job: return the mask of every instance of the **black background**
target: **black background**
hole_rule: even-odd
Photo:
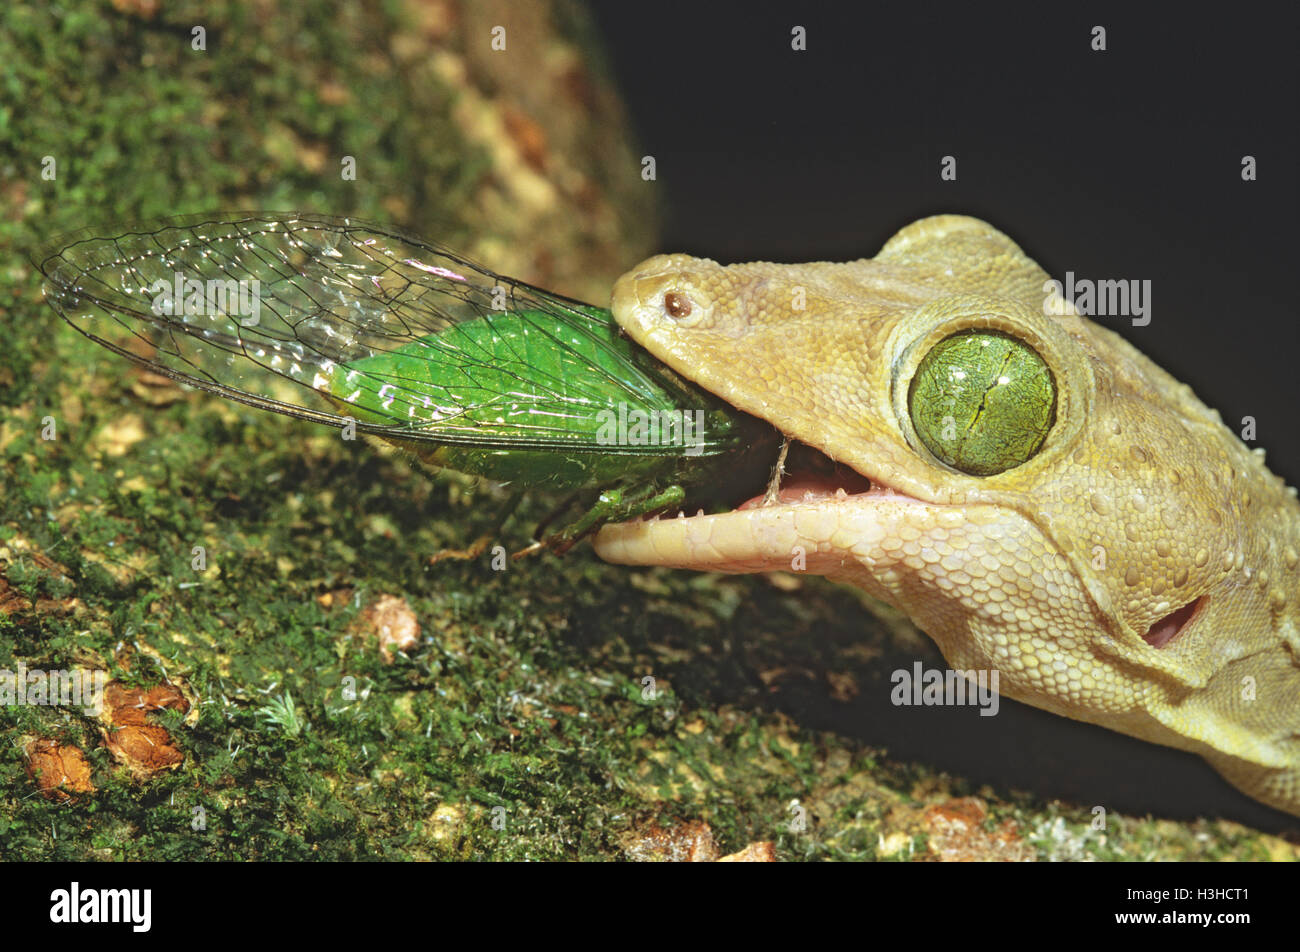
[[[1004,230],[1058,279],[1071,269],[1078,277],[1151,279],[1154,319],[1142,329],[1116,318],[1100,319],[1187,383],[1231,424],[1252,415],[1273,468],[1293,484],[1300,482],[1300,446],[1295,445],[1297,311],[1290,289],[1297,253],[1297,23],[1242,6],[1223,7],[1217,19],[1129,9],[1009,11],[1000,5],[950,5],[939,10],[876,4],[834,4],[608,3],[594,6],[645,153],[655,156],[667,214],[662,248],[721,260],[850,260],[873,255],[899,227],[924,215],[952,212],[975,215]],[[807,52],[790,51],[792,25],[808,28]],[[1257,157],[1258,181],[1241,181],[1241,156]],[[957,182],[939,180],[943,155],[957,158]],[[1091,51],[1091,28],[1106,26],[1108,51]]]
[[[847,260],[872,255],[900,226],[926,215],[953,211],[983,218],[1006,232],[1053,275],[1152,281],[1152,321],[1143,328],[1119,318],[1099,318],[1185,382],[1239,434],[1242,416],[1254,416],[1271,467],[1293,485],[1300,481],[1300,441],[1296,441],[1296,308],[1290,292],[1297,248],[1296,19],[1283,8],[1222,7],[1213,19],[1173,8],[1163,11],[1089,5],[1088,12],[1043,6],[1020,11],[989,5],[945,6],[671,3],[596,5],[595,9],[645,154],[654,155],[666,216],[662,247],[721,260]],[[855,734],[898,755],[984,781],[1174,818],[1220,813],[1276,830],[1296,823],[1235,793],[1195,758],[1007,703],[997,731],[948,709],[908,709],[906,718],[882,705],[853,719],[820,717],[815,706],[784,700],[803,724]],[[958,181],[940,181],[940,160],[956,156]],[[807,52],[791,51],[791,27],[807,28]],[[1242,156],[1257,158],[1258,180],[1242,182]],[[1093,26],[1106,27],[1107,51],[1091,50]]]

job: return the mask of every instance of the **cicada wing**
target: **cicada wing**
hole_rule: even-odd
[[[50,304],[78,331],[116,352],[180,381],[247,404],[336,426],[354,423],[358,429],[388,438],[490,447],[618,452],[618,446],[597,447],[573,420],[589,421],[593,409],[625,398],[634,405],[654,399],[657,386],[615,346],[613,324],[604,312],[495,274],[437,246],[388,228],[352,219],[313,215],[253,213],[227,216],[196,216],[134,228],[114,237],[78,236],[38,259]],[[284,380],[318,392],[341,412],[319,409],[302,391],[284,386]]]

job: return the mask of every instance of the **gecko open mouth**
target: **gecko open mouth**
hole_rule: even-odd
[[[748,498],[732,508],[738,511],[755,508],[765,505],[794,503],[870,492],[872,488],[871,480],[845,465],[834,461],[820,451],[804,443],[791,440],[788,444],[788,450],[775,466],[763,493]]]
[[[725,487],[711,486],[702,495],[691,494],[685,503],[625,521],[605,523],[592,540],[596,551],[605,560],[620,563],[696,568],[727,572],[753,572],[784,568],[829,575],[843,567],[849,556],[829,542],[840,533],[861,533],[883,513],[888,518],[898,518],[898,506],[911,507],[925,504],[875,481],[806,444],[790,442],[781,469],[774,467],[770,447],[760,466],[741,480],[739,465]]]
[[[790,440],[784,455],[774,463],[769,457],[739,466],[723,484],[689,496],[685,504],[648,513],[633,521],[653,521],[662,519],[689,518],[691,513],[712,515],[749,510],[767,506],[805,503],[864,494],[874,491],[871,480],[847,466],[836,462],[820,451],[806,444]]]

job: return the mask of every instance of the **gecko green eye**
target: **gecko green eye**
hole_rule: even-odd
[[[977,476],[993,475],[1024,463],[1036,454],[1055,420],[1056,392],[1054,377],[1039,353],[1023,341],[1003,333],[981,330],[959,332],[934,345],[921,361],[908,389],[908,410],[916,433],[933,456],[959,471]]]

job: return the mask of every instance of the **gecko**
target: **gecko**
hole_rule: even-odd
[[[802,570],[855,586],[903,611],[935,641],[950,667],[964,671],[997,671],[1002,694],[1051,712],[1198,754],[1245,794],[1300,817],[1300,505],[1291,489],[1195,395],[1120,336],[1081,315],[1044,270],[999,230],[973,217],[942,215],[916,221],[895,234],[874,258],[845,263],[723,265],[682,254],[652,256],[617,280],[611,310],[625,332],[673,370],[837,464],[849,477],[777,472],[771,491],[728,512],[636,520],[604,526],[593,541],[598,555],[610,562],[732,573]]]

